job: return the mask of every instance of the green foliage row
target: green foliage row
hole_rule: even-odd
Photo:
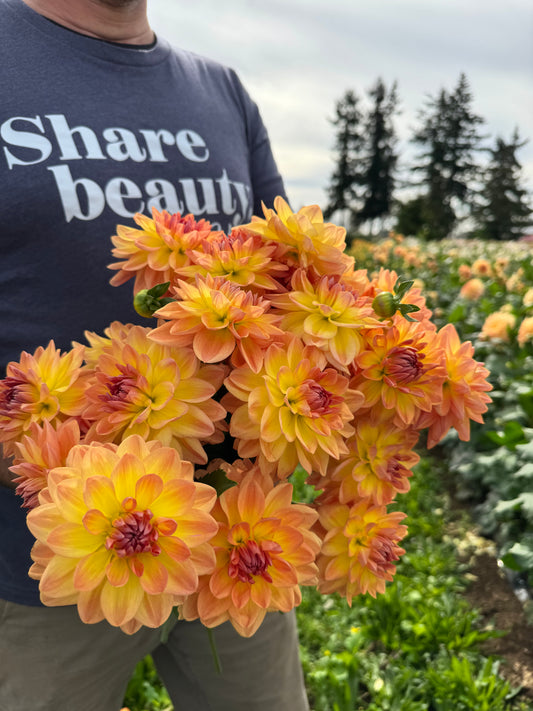
[[[355,599],[351,608],[340,598],[321,596],[313,590],[305,590],[302,604],[297,611],[301,639],[304,670],[313,711],[506,711],[531,709],[500,675],[500,660],[481,655],[480,646],[487,638],[500,635],[497,631],[483,628],[477,612],[469,607],[462,594],[466,585],[463,568],[458,561],[456,551],[445,532],[451,518],[444,487],[445,471],[432,458],[424,458],[416,468],[411,491],[401,498],[400,508],[408,514],[409,535],[404,542],[406,551],[398,565],[394,581],[376,600],[365,595]]]

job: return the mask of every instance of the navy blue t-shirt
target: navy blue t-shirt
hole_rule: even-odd
[[[0,248],[0,378],[9,360],[18,360],[22,349],[31,352],[53,339],[57,347],[68,350],[73,340],[84,342],[84,330],[100,332],[114,320],[131,322],[139,320],[132,308],[132,281],[120,287],[110,287],[111,240],[118,223],[134,226],[133,215],[139,211],[150,215],[152,207],[208,219],[215,229],[230,230],[233,225],[249,221],[252,214],[261,214],[261,200],[270,205],[284,189],[259,112],[232,70],[199,56],[172,48],[161,39],[150,49],[131,48],[86,37],[56,25],[28,8],[21,0],[0,0]],[[28,577],[32,540],[19,499],[10,489],[0,489],[0,597],[24,604],[39,604],[37,584]]]

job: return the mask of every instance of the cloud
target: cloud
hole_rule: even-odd
[[[486,133],[509,138],[517,125],[523,137],[532,140],[519,154],[529,186],[533,186],[533,42],[533,7],[530,0],[432,0],[375,0],[371,3],[360,0],[235,0],[221,4],[220,0],[198,0],[194,3],[172,3],[167,0],[149,0],[151,26],[172,43],[215,59],[235,68],[259,106],[269,131],[275,155],[294,204],[317,202],[324,205],[325,189],[334,166],[334,130],[329,120],[334,114],[335,102],[351,87],[361,96],[381,76],[388,87],[397,80],[401,111],[396,120],[405,156],[409,152],[408,139],[417,123],[417,115],[428,96],[436,96],[442,87],[452,91],[461,72],[466,73],[472,91],[474,111],[486,119]]]

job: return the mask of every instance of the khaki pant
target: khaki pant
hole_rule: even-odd
[[[241,638],[228,623],[213,630],[223,674],[216,673],[206,631],[198,622],[176,622],[165,645],[160,643],[160,631],[143,628],[131,637],[104,623],[86,625],[81,622],[74,607],[50,608],[22,606],[0,600],[0,711],[116,711],[120,709],[127,684],[137,662],[150,652],[177,711],[308,711],[298,651],[298,641],[294,614],[270,613],[257,633],[249,639]]]

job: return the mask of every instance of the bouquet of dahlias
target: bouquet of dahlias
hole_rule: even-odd
[[[324,594],[337,592],[351,602],[354,595],[382,593],[403,551],[399,543],[406,534],[402,513],[387,511],[387,506],[408,489],[420,431],[427,430],[428,447],[436,445],[452,427],[464,441],[469,438],[471,419],[480,422],[490,400],[486,368],[474,359],[471,343],[461,343],[452,324],[437,331],[421,292],[386,268],[371,276],[345,253],[345,229],[325,222],[317,205],[294,212],[278,197],[273,207],[227,235],[194,218],[154,210],[152,218],[137,214],[135,227],[119,226],[113,239],[115,286],[134,278],[134,307],[156,327],[112,323],[103,335],[86,332],[88,345],[74,344],[70,352],[60,353],[52,342],[8,365],[7,377],[0,384],[0,437],[5,455],[15,455],[13,469],[35,542],[30,576],[39,580],[41,599],[48,606],[75,604],[84,623],[105,620],[131,634],[142,625],[157,627],[178,607],[182,618],[213,627],[229,620],[241,635],[251,636],[269,610],[289,611],[301,602],[301,586],[314,585]],[[300,466],[317,493],[311,505],[294,502],[290,476]]]

